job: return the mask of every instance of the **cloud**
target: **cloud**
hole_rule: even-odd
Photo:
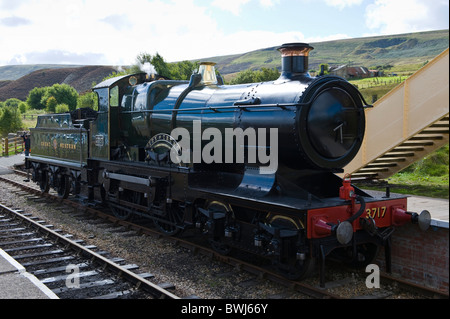
[[[279,4],[280,2],[280,0],[259,0],[260,5],[265,8],[269,8]]]
[[[430,0],[412,0],[404,3],[400,0],[301,0],[215,0],[211,1],[187,0],[128,0],[125,6],[122,0],[67,0],[63,1],[49,0],[0,0],[0,48],[8,48],[0,51],[0,65],[13,61],[19,63],[79,63],[109,65],[126,65],[134,63],[137,55],[143,52],[151,54],[159,53],[168,62],[192,59],[208,58],[213,56],[242,53],[262,48],[277,46],[285,42],[316,42],[350,37],[337,28],[341,22],[337,17],[348,9],[363,9],[365,4],[369,3],[365,17],[361,13],[357,18],[364,18],[373,33],[394,33],[399,29],[411,31],[414,22],[419,30],[422,25],[432,26],[433,20],[447,21],[447,27],[437,27],[443,29],[448,27],[448,1],[434,0],[425,10],[421,7]],[[332,11],[334,21],[320,22],[327,27],[325,33],[319,31],[318,25],[306,25],[301,15],[311,14],[310,9]],[[289,23],[287,27],[278,22],[285,17],[284,11],[297,9],[300,18]],[[266,14],[268,29],[258,23],[250,24],[253,18],[259,19],[258,14]],[[230,28],[227,21],[242,21],[242,25]],[[399,1],[403,5],[401,9],[392,6]],[[426,13],[426,18],[416,14],[416,12]],[[350,21],[358,28],[360,22]],[[241,16],[240,20],[229,15]],[[345,8],[342,13],[337,11],[341,8]],[[411,7],[415,11],[410,14]],[[230,33],[230,29],[237,30]]]
[[[441,29],[448,29],[448,12],[449,6],[448,2],[437,0],[398,0],[394,1],[390,0],[377,0],[370,4],[366,8],[366,25],[369,29],[373,30],[378,34],[394,34],[414,32]]]
[[[211,5],[220,9],[224,11],[227,11],[231,13],[236,16],[241,15],[243,6],[251,2],[254,5],[258,5],[262,7],[267,9],[279,4],[281,0],[214,0]]]
[[[241,7],[250,1],[251,0],[213,0],[212,5],[221,9],[221,10],[228,11],[237,16],[239,15],[241,11]]]
[[[330,6],[339,8],[341,10],[345,8],[346,7],[350,7],[354,5],[359,5],[364,1],[362,0],[325,0],[325,3]]]
[[[83,53],[79,54],[67,51],[57,50],[50,50],[46,51],[36,52],[35,51],[22,54],[18,54],[12,57],[8,63],[9,64],[72,64],[87,65],[92,64],[92,61],[98,61],[104,59],[104,55],[100,53]]]
[[[124,30],[129,29],[133,26],[132,24],[126,15],[120,14],[114,14],[99,20],[102,22],[104,22],[112,26],[117,30]]]
[[[7,0],[0,0],[0,9],[7,10],[11,10],[19,8],[21,5],[30,0],[13,0],[15,1]]]
[[[15,16],[12,16],[8,17],[0,19],[0,24],[9,27],[16,27],[20,26],[27,25],[31,24],[31,21],[28,19]]]

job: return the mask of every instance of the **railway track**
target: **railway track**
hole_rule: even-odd
[[[290,292],[283,295],[290,295],[292,291],[305,295],[309,298],[322,298],[331,299],[348,298],[337,292],[340,286],[349,285],[354,286],[355,282],[347,279],[341,280],[335,280],[328,284],[326,289],[319,288],[313,281],[298,282],[288,280],[273,272],[268,268],[255,265],[249,262],[234,258],[220,255],[210,249],[194,243],[185,238],[176,238],[164,236],[157,231],[146,226],[119,220],[112,216],[96,209],[83,206],[81,209],[85,212],[96,218],[100,218],[113,224],[122,227],[128,231],[133,231],[139,234],[144,234],[164,239],[180,247],[185,248],[193,252],[208,256],[213,259],[218,260],[232,266],[234,269],[243,270],[252,274],[256,280],[263,279],[267,279],[285,287]],[[0,177],[1,180],[15,185],[28,192],[32,192],[38,196],[50,197],[72,207],[78,206],[78,204],[72,200],[62,200],[50,194],[41,195],[39,190],[34,188],[11,180],[4,177]],[[414,290],[414,294],[420,294],[424,296],[439,297],[449,298],[448,296],[437,291],[423,287],[424,291],[420,286],[407,287],[408,283],[403,282],[400,284],[408,290]],[[390,298],[394,293],[380,293],[379,290],[377,294],[356,294],[356,298]],[[384,276],[382,280],[384,284],[390,284],[394,282],[393,286],[398,286],[394,277]]]
[[[124,259],[111,257],[105,251],[95,251],[97,247],[86,244],[81,240],[72,239],[70,234],[62,234],[57,230],[52,230],[52,226],[19,210],[0,204],[0,247],[20,263],[58,296],[62,299],[77,299],[94,298],[99,299],[122,298],[162,298],[177,299],[180,298],[168,290],[174,287],[170,284],[162,285],[155,284],[149,281],[153,275],[148,273],[135,273],[140,268],[134,264],[126,264]]]

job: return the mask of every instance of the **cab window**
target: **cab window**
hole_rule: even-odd
[[[101,88],[94,91],[97,93],[98,99],[98,108],[99,112],[107,112],[108,110],[108,89],[106,88]]]
[[[114,87],[110,89],[110,106],[113,107],[118,107],[119,105],[119,88],[118,86],[114,86]]]
[[[136,88],[136,92],[137,96],[135,97],[134,104],[134,111],[142,111],[147,109],[147,93],[148,87],[145,85],[141,86],[143,87],[138,87]]]

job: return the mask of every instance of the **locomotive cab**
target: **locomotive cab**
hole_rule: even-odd
[[[93,90],[98,96],[98,112],[97,119],[91,123],[90,136],[91,143],[90,148],[91,158],[108,160],[111,159],[111,149],[117,147],[120,128],[119,125],[119,107],[121,99],[125,92],[127,86],[145,82],[146,73],[140,73],[133,75],[128,75],[112,78],[104,81],[94,87]]]

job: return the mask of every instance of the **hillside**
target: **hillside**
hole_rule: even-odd
[[[33,64],[31,65],[12,65],[0,66],[0,83],[3,81],[7,81],[16,80],[34,71],[44,69],[51,69],[70,68],[81,67],[84,65],[69,65],[47,64]]]
[[[315,49],[310,53],[309,63],[311,69],[318,70],[321,63],[328,63],[330,66],[350,63],[354,65],[360,65],[368,67],[374,67],[386,65],[399,65],[423,63],[433,58],[444,50],[449,46],[449,30],[434,31],[394,35],[348,39],[315,43],[310,43]],[[217,63],[217,67],[222,75],[226,75],[244,70],[249,68],[254,69],[260,69],[261,67],[272,68],[280,68],[280,53],[274,47],[264,49],[236,55],[232,55],[202,59],[212,61]]]
[[[114,68],[106,66],[86,66],[84,67],[51,69],[41,69],[30,73],[16,80],[10,81],[4,81],[0,82],[0,101],[4,101],[10,98],[17,98],[21,100],[26,100],[29,91],[36,87],[40,87],[51,86],[56,83],[64,84],[63,83],[70,85],[76,89],[78,93],[82,93],[91,89],[94,82],[99,83],[104,78],[116,70]]]
[[[414,65],[415,69],[432,59],[449,46],[449,30],[434,31],[340,40],[314,43],[310,43],[315,49],[310,53],[309,68],[318,71],[320,63],[326,63],[330,65],[351,64],[357,66],[364,66],[370,68],[377,68],[389,65],[398,67],[404,65],[407,70],[410,65]],[[66,83],[73,86],[80,94],[91,88],[93,82],[99,83],[104,77],[112,73],[116,69],[106,66],[86,66],[82,67],[50,65],[18,65],[0,67],[0,102],[12,97],[24,100],[30,90],[35,87],[50,86],[56,83]],[[248,69],[274,68],[281,69],[281,59],[276,47],[271,47],[241,54],[204,58],[200,61],[212,61],[217,63],[217,68],[227,81],[236,73]],[[25,75],[17,78],[21,74]]]

